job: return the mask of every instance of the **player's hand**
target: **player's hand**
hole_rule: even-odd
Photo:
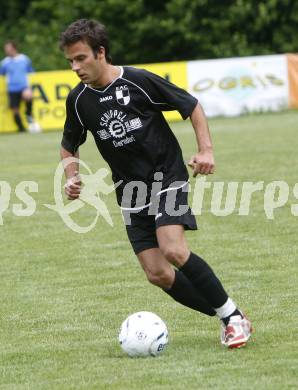
[[[78,172],[76,170],[73,177],[69,178],[64,186],[64,187],[65,195],[66,193],[68,199],[73,200],[78,199],[80,195],[82,182]]]
[[[193,177],[195,177],[199,174],[207,175],[209,174],[213,174],[215,169],[215,163],[213,153],[212,151],[202,151],[192,156],[188,164],[193,170]]]

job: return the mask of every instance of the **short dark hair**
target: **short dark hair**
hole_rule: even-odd
[[[109,54],[109,39],[104,25],[94,20],[84,19],[79,19],[69,25],[65,31],[61,33],[59,45],[62,50],[65,47],[69,46],[81,40],[86,42],[91,48],[93,52],[95,57],[102,46],[105,48],[105,55],[107,62],[111,63],[111,58]]]

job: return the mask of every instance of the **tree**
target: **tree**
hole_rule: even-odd
[[[7,39],[13,38],[19,42],[22,51],[30,55],[37,70],[62,69],[69,67],[58,49],[58,37],[68,24],[79,18],[94,18],[107,25],[111,41],[111,51],[114,63],[127,64],[213,58],[293,52],[298,51],[295,38],[298,34],[298,2],[294,0],[268,0],[264,1],[250,0],[227,0],[223,2],[219,0],[133,0],[89,0],[85,2],[78,0],[11,0],[7,2],[0,0],[1,11],[0,20],[0,45]]]

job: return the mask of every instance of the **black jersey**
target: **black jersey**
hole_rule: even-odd
[[[95,89],[80,82],[70,93],[66,102],[66,118],[62,142],[62,146],[71,153],[75,153],[80,145],[85,142],[88,130],[92,133],[99,151],[110,166],[114,182],[123,181],[121,185],[116,189],[118,203],[122,204],[122,194],[124,186],[131,181],[141,181],[147,185],[149,195],[155,172],[162,172],[163,176],[162,186],[164,190],[175,181],[188,181],[188,173],[182,157],[182,152],[177,140],[163,116],[162,111],[178,110],[184,120],[190,116],[197,103],[197,99],[182,89],[162,78],[148,71],[125,66],[121,68],[120,76],[103,89]]]

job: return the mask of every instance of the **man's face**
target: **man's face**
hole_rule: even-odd
[[[64,48],[65,57],[69,62],[73,71],[77,73],[82,82],[86,84],[90,84],[94,86],[98,86],[99,82],[97,82],[101,79],[103,71],[103,66],[105,62],[104,49],[101,49],[97,54],[95,59],[94,54],[91,48],[86,42],[82,41],[77,42]]]
[[[14,46],[10,43],[6,43],[4,46],[4,51],[6,55],[10,57],[14,57],[17,53],[17,52]]]

